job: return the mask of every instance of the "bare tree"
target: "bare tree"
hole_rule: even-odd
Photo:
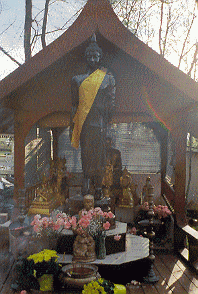
[[[174,59],[170,60],[177,66],[185,72],[189,73],[191,65],[195,72],[195,66],[196,58],[194,57],[192,52],[196,42],[195,37],[191,35],[192,30],[195,25],[195,20],[196,16],[195,13],[196,5],[193,6],[194,0],[187,1],[182,0],[150,0],[146,1],[138,0],[115,0],[112,6],[113,6],[114,10],[125,26],[131,30],[138,38],[159,52],[164,57],[169,60],[174,54]],[[158,49],[156,46],[158,39]],[[198,0],[194,1],[198,3]]]
[[[46,45],[45,36],[46,32],[47,18],[49,6],[49,1],[51,0],[46,0],[45,5],[44,15],[42,29],[41,39],[43,48],[47,46]]]
[[[192,40],[191,32],[195,23],[195,10],[192,9],[192,4],[198,3],[198,0],[149,0],[145,1],[141,0],[109,0],[115,12],[126,27],[130,30],[141,40],[157,51],[168,60],[174,53],[174,62],[179,62],[174,64],[191,76],[196,77],[197,51],[196,39]],[[46,46],[48,41],[56,38],[59,31],[65,31],[68,27],[71,19],[73,19],[80,13],[81,7],[70,19],[66,20],[64,24],[58,27],[57,28],[55,22],[52,29],[49,25],[47,31],[47,24],[52,24],[50,17],[50,12],[54,13],[53,9],[58,7],[61,2],[69,3],[68,1],[62,0],[43,0],[45,7],[33,16],[32,6],[35,0],[25,0],[26,6],[24,33],[24,43],[25,61],[31,58],[35,51],[34,51],[38,41],[40,39],[42,48]],[[0,50],[10,57],[10,55],[6,50],[2,50],[3,45]],[[82,6],[88,0],[81,0]],[[15,63],[19,64],[17,61],[11,58]],[[52,34],[53,34],[50,38],[46,38]]]
[[[171,6],[168,7],[168,11],[166,19],[166,22],[165,35],[163,39],[162,34],[163,21],[164,13],[164,1],[161,1],[161,13],[160,20],[159,37],[159,50],[161,55],[164,56],[165,54],[165,53],[167,42],[168,35],[171,24]]]
[[[4,49],[0,46],[0,51],[1,51],[14,62],[18,65],[20,66],[22,64],[20,63],[13,57]]]
[[[194,55],[193,56],[193,60],[192,60],[190,68],[187,74],[190,76],[191,76],[193,68],[194,66],[195,70],[194,73],[194,77],[192,78],[196,79],[196,65],[198,60],[197,55],[198,57],[198,42],[196,42],[195,47]]]
[[[25,61],[29,60],[31,57],[31,37],[32,19],[32,0],[26,0],[25,11],[25,18],[24,35],[24,45],[25,57]]]

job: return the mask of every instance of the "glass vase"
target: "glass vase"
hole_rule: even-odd
[[[95,247],[97,259],[105,259],[106,257],[106,247],[105,242],[106,238],[106,234],[107,233],[103,232],[102,233],[95,237]]]

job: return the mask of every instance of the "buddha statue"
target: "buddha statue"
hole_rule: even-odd
[[[89,194],[87,196],[86,194],[83,198],[83,206],[84,206],[82,210],[79,211],[79,218],[81,217],[82,213],[82,211],[86,210],[87,211],[88,211],[94,208],[94,196]]]
[[[126,168],[123,171],[122,175],[120,179],[120,181],[122,188],[123,191],[121,196],[119,200],[119,207],[134,207],[134,201],[132,192],[131,188],[132,180],[131,175]]]
[[[98,45],[96,41],[96,36],[94,33],[91,38],[89,46],[86,48],[85,55],[88,67],[88,71],[86,73],[74,76],[71,82],[72,103],[71,122],[70,128],[71,132],[71,145],[78,150],[79,143],[81,147],[81,153],[83,176],[84,177],[82,192],[83,195],[93,193],[95,200],[99,200],[103,198],[102,185],[102,181],[105,173],[106,161],[105,142],[107,134],[107,127],[111,120],[114,113],[115,105],[115,80],[111,72],[101,66],[102,49]]]
[[[95,242],[92,237],[87,234],[86,233],[78,234],[76,237],[73,246],[73,260],[75,261],[90,262],[96,260],[95,246]]]

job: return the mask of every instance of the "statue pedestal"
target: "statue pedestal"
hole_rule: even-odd
[[[126,235],[127,228],[127,224],[116,221],[116,228],[111,230],[106,231],[106,238],[105,242],[106,248],[106,253],[107,255],[116,253],[123,252],[125,251]],[[60,254],[73,254],[73,244],[76,237],[73,233],[72,230],[64,230],[61,237],[59,238],[57,246],[57,252]],[[122,236],[121,237],[119,241],[114,240],[114,236],[118,234]]]

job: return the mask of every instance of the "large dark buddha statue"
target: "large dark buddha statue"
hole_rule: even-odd
[[[112,74],[107,69],[100,66],[100,62],[102,55],[102,51],[97,44],[95,34],[91,38],[91,43],[86,49],[85,56],[89,67],[87,73],[75,76],[72,79],[72,124],[71,129],[73,130],[72,134],[71,143],[73,147],[78,148],[80,142],[82,166],[84,177],[84,186],[83,193],[84,195],[89,193],[94,194],[96,199],[100,199],[102,195],[102,181],[104,174],[106,163],[106,151],[105,153],[107,127],[113,115],[115,106],[115,80]]]

